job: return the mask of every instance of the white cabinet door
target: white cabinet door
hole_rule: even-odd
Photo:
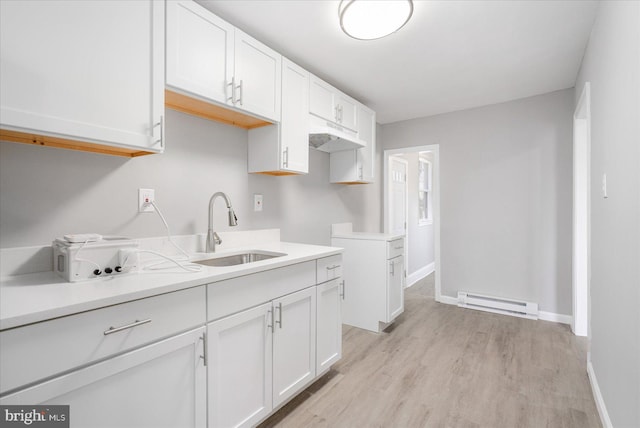
[[[308,173],[309,155],[309,129],[308,125],[309,93],[309,73],[287,59],[283,59],[282,90],[281,149],[281,169],[288,171],[302,173]]]
[[[329,369],[331,365],[338,361],[341,357],[342,353],[342,328],[341,305],[344,294],[344,282],[337,278],[317,286],[317,351],[316,372],[318,375]]]
[[[193,1],[167,1],[167,43],[166,84],[171,87],[177,88],[190,94],[224,104],[231,103],[231,84],[233,72],[234,27],[211,13]]]
[[[404,308],[404,258],[400,256],[387,261],[388,265],[387,288],[387,317],[386,322],[390,322],[403,312]]]
[[[279,124],[250,129],[248,133],[248,172],[253,173],[262,173],[275,175],[304,174],[308,173],[309,151],[309,127],[309,73],[286,58],[282,58],[282,83],[281,88],[282,94],[281,115]]]
[[[250,426],[256,425],[262,418],[269,414],[272,408],[272,312],[272,303],[267,303],[208,324],[208,344],[208,415],[210,428]]]
[[[206,372],[203,343],[204,331],[202,327],[104,361],[5,396],[0,399],[2,405],[19,404],[70,405],[70,422],[72,427],[150,427],[206,427]]]
[[[280,121],[281,89],[281,66],[282,56],[253,38],[235,28],[235,63],[234,78],[236,107],[251,113],[276,121]]]
[[[324,119],[334,122],[337,122],[338,116],[334,101],[334,94],[336,90],[327,83],[312,75],[310,78],[310,97],[309,112]]]
[[[363,105],[358,105],[358,135],[360,139],[366,143],[365,147],[358,150],[358,158],[360,181],[370,183],[374,182],[376,149],[376,112]]]
[[[374,181],[375,159],[375,112],[361,104],[358,104],[358,138],[366,143],[365,147],[355,150],[348,150],[330,153],[330,179],[331,183],[358,184],[371,183]]]
[[[358,131],[358,102],[349,97],[339,92],[335,94],[334,98],[338,115],[338,123],[346,128],[354,131]]]
[[[161,117],[164,113],[164,2],[147,0],[134,2],[114,1],[0,1],[0,127],[5,130],[32,135],[42,135],[66,141],[71,140],[128,149],[142,149],[146,152],[163,152]]]
[[[273,407],[277,406],[294,395],[304,387],[315,377],[316,361],[316,287],[311,287],[273,301],[274,315],[273,354]]]

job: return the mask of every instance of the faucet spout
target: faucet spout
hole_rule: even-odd
[[[223,192],[217,192],[212,195],[209,202],[208,221],[208,228],[206,242],[206,252],[211,253],[215,252],[215,247],[223,242],[222,241],[216,232],[213,231],[213,209],[215,200],[219,197],[222,197],[225,201],[228,211],[228,216],[229,226],[237,226],[237,218],[231,204],[229,197]]]

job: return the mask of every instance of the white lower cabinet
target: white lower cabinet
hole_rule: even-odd
[[[209,427],[225,427],[252,426],[269,414],[272,408],[272,303],[270,302],[208,324],[208,380],[209,388],[208,407]]]
[[[277,407],[289,399],[304,387],[316,376],[316,290],[314,286],[306,289],[278,299],[273,302],[274,307],[273,362],[273,408]]]
[[[341,312],[342,300],[344,297],[344,282],[337,278],[317,286],[317,350],[316,373],[319,375],[325,372],[336,362],[342,357],[342,321]]]
[[[316,344],[315,339],[316,317],[316,287],[311,287],[282,297],[270,302],[208,324],[209,386],[209,427],[239,427],[256,425],[277,407],[293,396],[315,378]]]
[[[70,427],[195,427],[206,427],[206,368],[204,362],[204,326],[141,348],[71,372],[0,398],[1,405],[19,404],[70,405]]]

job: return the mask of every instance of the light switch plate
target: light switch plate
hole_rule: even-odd
[[[263,207],[263,195],[261,194],[254,194],[254,211],[257,212],[262,211]]]

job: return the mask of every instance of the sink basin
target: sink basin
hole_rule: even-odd
[[[195,263],[208,266],[219,267],[232,266],[260,261],[287,255],[285,253],[258,251],[250,251],[244,253],[228,255],[229,256],[223,256],[197,261]]]

